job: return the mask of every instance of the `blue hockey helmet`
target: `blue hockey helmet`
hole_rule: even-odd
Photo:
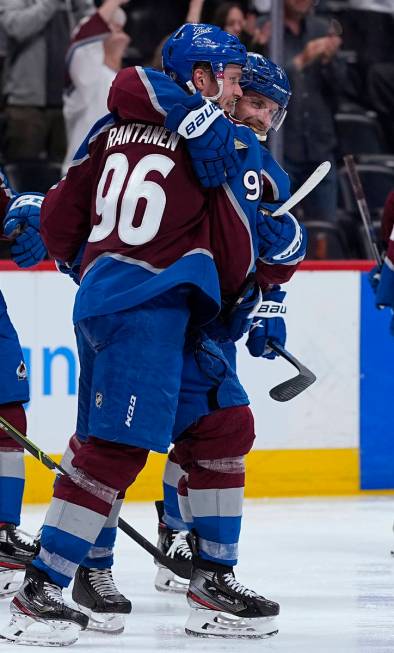
[[[243,69],[247,68],[247,52],[245,47],[236,36],[232,35],[213,25],[188,23],[181,26],[168,38],[163,47],[162,51],[163,71],[183,87],[194,92],[194,86],[192,82],[193,69],[196,63],[205,63],[210,64],[213,73],[219,85],[219,94],[211,99],[218,99],[222,93],[223,75],[226,65],[231,64],[241,65]],[[243,70],[244,84],[247,78],[247,71]]]
[[[282,124],[287,112],[286,109],[291,96],[290,84],[285,70],[280,66],[269,59],[257,53],[248,52],[248,74],[241,79],[241,87],[251,90],[270,99],[279,105],[279,109],[276,115],[272,121],[271,127],[277,131]]]

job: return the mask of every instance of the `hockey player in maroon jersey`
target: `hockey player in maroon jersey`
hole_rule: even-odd
[[[137,68],[121,72],[108,100],[112,114],[96,125],[81,146],[65,179],[48,193],[42,209],[41,232],[51,255],[72,267],[81,256],[81,285],[75,302],[74,317],[81,368],[77,432],[87,437],[73,459],[74,476],[58,478],[42,532],[40,553],[27,570],[24,584],[11,603],[13,616],[10,626],[2,633],[6,638],[27,643],[69,644],[77,638],[79,629],[87,627],[89,617],[65,604],[60,590],[68,585],[100,533],[119,495],[131,484],[145,464],[150,449],[165,453],[171,439],[183,363],[183,346],[187,327],[209,321],[220,308],[220,289],[210,232],[212,215],[208,194],[196,181],[183,138],[165,127],[167,116],[162,99],[173,104],[186,94],[165,76]],[[231,169],[233,153],[220,124],[227,122],[215,105],[200,102],[201,110],[190,118],[198,135],[194,140],[193,166],[218,182],[222,181],[221,162],[226,156]],[[238,259],[222,282],[235,293],[255,263],[251,231],[229,204],[214,218],[228,221],[234,230]],[[238,66],[238,81],[247,52],[233,36],[222,56],[226,84],[226,64]],[[48,631],[38,633],[33,624],[38,620],[48,625]],[[131,611],[130,603],[124,600],[124,611]],[[196,124],[201,114],[204,125]]]

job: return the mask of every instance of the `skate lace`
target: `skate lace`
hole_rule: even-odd
[[[256,592],[247,588],[237,581],[233,574],[229,572],[225,574],[224,573],[223,578],[230,589],[244,596],[252,597],[257,596]]]
[[[26,532],[20,529],[16,528],[14,530],[14,537],[17,541],[19,543],[25,546],[34,546],[33,538]]]
[[[189,545],[186,539],[186,531],[180,531],[172,534],[173,541],[167,552],[167,555],[172,558],[177,554],[178,554],[186,559],[191,560],[192,558],[192,553],[190,549]]]
[[[44,592],[47,597],[53,602],[60,604],[60,605],[63,604],[62,589],[58,586],[48,582],[44,582],[43,587]]]
[[[113,595],[119,593],[117,588],[112,577],[112,572],[108,569],[91,569],[89,575],[89,579],[94,589],[103,596]]]

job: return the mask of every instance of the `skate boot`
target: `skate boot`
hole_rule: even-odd
[[[279,604],[269,600],[240,584],[235,578],[232,567],[215,563],[201,558],[197,555],[193,555],[193,568],[187,596],[191,611],[185,626],[185,630],[188,635],[207,637],[240,638],[263,638],[275,635],[278,631],[275,618],[279,613]],[[193,539],[191,540],[194,549]]]
[[[129,614],[132,608],[131,602],[120,593],[113,580],[111,569],[96,569],[79,566],[74,581],[72,597],[77,604],[80,610],[90,617],[87,629],[109,634],[119,634],[123,632],[124,628],[124,614]]]
[[[25,579],[20,590],[13,599],[10,605],[12,617],[8,626],[1,631],[1,638],[20,644],[43,646],[64,646],[72,644],[78,639],[79,631],[85,629],[88,623],[88,617],[65,603],[62,594],[62,588],[51,581],[47,574],[31,565],[27,565]]]
[[[13,594],[21,585],[25,568],[25,564],[32,560],[36,552],[36,547],[31,537],[19,529],[14,524],[6,523],[0,523],[0,598]]]
[[[179,531],[167,527],[163,520],[164,509],[162,501],[156,501],[155,503],[159,518],[158,533],[159,536],[157,545],[160,550],[171,558],[180,559],[184,562],[190,561],[190,575],[192,567],[191,563],[192,559],[192,552],[186,539],[187,531]],[[189,584],[187,580],[175,575],[172,571],[161,565],[155,560],[158,570],[154,581],[156,590],[164,592],[186,593]]]

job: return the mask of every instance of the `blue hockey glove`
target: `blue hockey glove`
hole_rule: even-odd
[[[257,228],[259,239],[259,253],[262,260],[270,264],[284,264],[295,263],[305,257],[307,241],[307,234],[305,228],[300,224],[290,212],[276,218],[275,219],[259,210],[258,215]]]
[[[376,290],[376,306],[379,308],[389,307],[394,308],[394,272],[391,262],[386,258],[381,269],[380,278]]]
[[[381,274],[381,265],[377,265],[373,268],[372,268],[368,274],[368,280],[372,290],[376,294],[377,289],[380,282]]]
[[[218,319],[216,319],[204,326],[204,331],[210,338],[224,342],[230,340],[235,342],[241,338],[248,330],[252,322],[252,314],[255,307],[261,303],[261,291],[257,285],[253,288],[234,311],[229,314],[230,306],[225,303],[222,306],[222,311]]]
[[[262,303],[254,314],[254,318],[251,326],[249,330],[249,334],[246,345],[250,353],[253,357],[261,357],[269,359],[274,359],[277,355],[268,345],[268,340],[270,340],[284,346],[286,341],[286,327],[285,322],[282,316],[286,314],[286,308],[283,303],[286,292],[280,290],[280,286],[273,286],[272,290],[264,294]]]
[[[45,258],[47,252],[39,233],[41,205],[45,196],[39,193],[25,193],[14,196],[8,205],[7,211],[3,224],[3,234],[14,241],[11,247],[11,254],[12,258],[20,267],[25,268],[33,266]]]
[[[238,173],[241,164],[235,148],[232,124],[224,116],[219,106],[205,99],[199,93],[184,99],[186,100],[181,104],[176,104],[169,112],[164,123],[167,128],[177,132],[185,138],[194,170],[202,185],[207,188],[216,187],[226,182],[228,177],[233,177]]]
[[[228,325],[229,335],[230,339],[235,342],[241,338],[249,329],[252,323],[253,317],[253,311],[261,302],[261,293],[260,289],[257,285],[242,301],[230,317]]]
[[[87,244],[85,241],[81,246],[74,260],[70,263],[66,263],[59,260],[55,261],[58,271],[69,276],[79,287],[80,283],[80,269],[82,260],[85,250]]]

